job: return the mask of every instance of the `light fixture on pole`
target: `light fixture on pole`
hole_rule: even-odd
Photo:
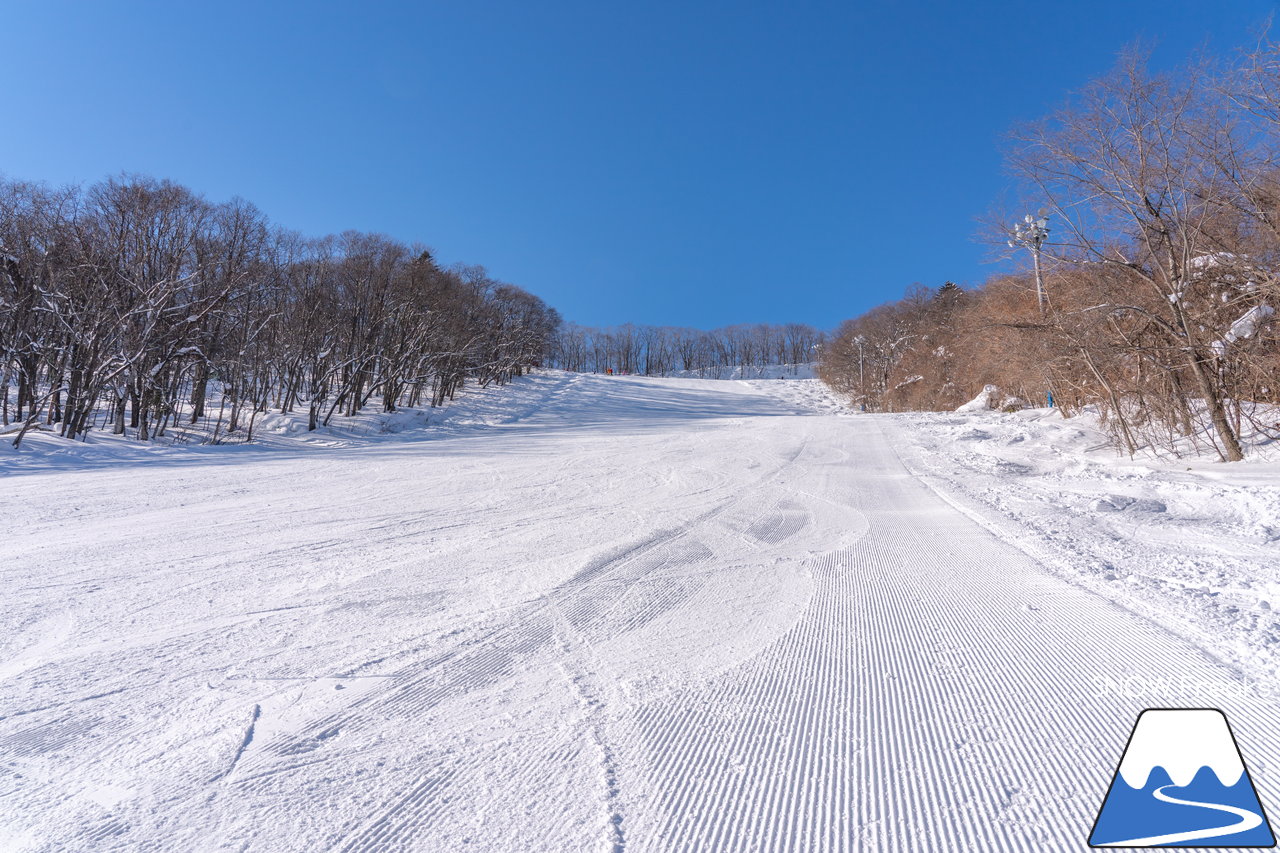
[[[1023,222],[1015,225],[1013,238],[1007,243],[1011,248],[1024,247],[1031,251],[1033,258],[1038,306],[1043,317],[1046,303],[1042,277],[1041,256],[1041,247],[1049,235],[1048,220],[1048,213],[1042,208],[1034,218],[1030,213],[1026,215]]]
[[[865,383],[864,348],[865,338],[863,335],[857,335],[854,340],[858,347],[859,355],[859,394],[862,401],[860,407],[862,411],[866,411],[866,394]]]

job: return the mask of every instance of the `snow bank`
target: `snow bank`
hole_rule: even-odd
[[[1251,461],[1225,464],[1203,458],[1133,460],[1117,454],[1092,414],[1066,419],[1057,409],[1030,409],[1008,414],[968,406],[962,413],[878,415],[897,432],[901,455],[908,466],[1002,537],[1041,559],[1051,570],[1181,634],[1271,689],[1280,669],[1280,449],[1260,436],[1252,436]]]
[[[987,384],[977,396],[970,401],[956,408],[955,412],[976,412],[996,409],[999,392],[998,386]]]
[[[128,462],[196,460],[240,454],[288,451],[297,452],[368,445],[391,440],[432,439],[466,430],[486,429],[521,420],[542,410],[575,376],[558,370],[538,370],[503,386],[466,385],[453,400],[440,407],[401,408],[393,413],[381,412],[381,401],[376,398],[354,417],[335,416],[329,425],[309,432],[307,407],[285,414],[274,411],[258,415],[253,423],[253,442],[248,442],[246,429],[220,434],[218,445],[210,444],[209,426],[170,425],[165,436],[144,443],[131,436],[123,437],[93,429],[84,441],[70,441],[47,429],[29,431],[18,450],[0,434],[0,475],[17,472],[94,467]],[[210,404],[216,415],[219,401],[216,395]]]

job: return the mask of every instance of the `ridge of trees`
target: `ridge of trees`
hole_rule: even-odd
[[[794,372],[799,365],[815,361],[827,337],[824,333],[807,324],[740,324],[709,331],[678,327],[664,327],[626,324],[608,329],[565,324],[554,338],[549,363],[564,369],[580,372],[609,372],[661,376],[678,374],[717,378],[726,371],[737,370],[743,374],[769,366],[789,365]]]
[[[19,445],[24,434],[39,423],[73,440],[98,427],[145,441],[162,435],[176,422],[210,420],[211,387],[220,391],[211,441],[235,432],[249,439],[258,413],[307,411],[310,430],[376,402],[388,413],[400,406],[441,405],[466,382],[504,383],[544,360],[561,318],[540,299],[517,287],[494,280],[479,266],[440,267],[426,248],[355,230],[314,240],[272,225],[252,204],[240,199],[216,205],[175,182],[127,174],[88,186],[53,189],[44,184],[0,179],[0,417]]]
[[[1051,229],[1041,248],[1045,304],[1040,306],[1032,273],[996,276],[977,289],[912,290],[905,298],[843,323],[824,352],[820,375],[859,404],[873,410],[952,409],[994,384],[1015,405],[1053,400],[1068,413],[1095,407],[1118,447],[1129,454],[1148,447],[1172,449],[1196,441],[1228,460],[1242,459],[1244,430],[1280,439],[1274,406],[1280,402],[1280,334],[1275,315],[1280,303],[1280,44],[1265,40],[1227,64],[1198,61],[1168,73],[1153,73],[1141,52],[1126,52],[1112,72],[1092,82],[1051,115],[1013,131],[1005,159],[1022,192],[1026,210],[1042,209]],[[996,237],[1020,253],[1031,247],[1009,218],[995,224]]]

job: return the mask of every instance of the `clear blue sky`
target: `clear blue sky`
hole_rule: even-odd
[[[920,283],[978,283],[991,273],[974,224],[1004,186],[997,143],[1013,121],[1038,116],[1112,63],[1117,50],[1138,37],[1156,41],[1158,63],[1175,63],[1203,44],[1225,52],[1245,42],[1277,4],[1258,0],[1111,0],[1107,2],[571,2],[127,2],[10,1],[4,4],[4,86],[0,170],[9,177],[80,183],[127,170],[175,179],[216,200],[243,195],[281,224],[315,235],[355,228],[428,243],[443,260],[486,264],[494,275],[533,290],[575,322],[603,325],[628,322],[711,327],[739,322],[809,322],[825,328]]]

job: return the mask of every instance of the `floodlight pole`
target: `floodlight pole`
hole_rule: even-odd
[[[865,339],[863,335],[858,335],[855,339],[859,349],[859,366],[860,370],[859,377],[860,389],[865,397],[865,381],[864,362],[863,347]]]
[[[1042,275],[1041,256],[1041,248],[1042,238],[1037,238],[1033,244],[1033,258],[1038,306],[1042,319],[1045,313],[1045,299]]]
[[[1042,276],[1041,249],[1049,233],[1047,212],[1042,209],[1034,219],[1031,214],[1024,215],[1024,221],[1015,226],[1013,239],[1008,243],[1012,247],[1019,245],[1024,246],[1032,252],[1033,258],[1037,299],[1041,320],[1045,320],[1046,308],[1046,299]],[[1055,405],[1051,388],[1045,390],[1047,402],[1051,409]]]
[[[866,403],[867,397],[865,386],[865,369],[864,350],[865,336],[861,335],[857,335],[854,340],[858,347],[859,355],[859,394],[861,401],[860,406],[860,410],[865,412],[867,409]]]
[[[1042,274],[1041,249],[1049,234],[1047,215],[1043,212],[1035,219],[1028,213],[1024,218],[1024,222],[1015,226],[1014,240],[1010,241],[1010,246],[1021,245],[1029,249],[1033,255],[1033,259],[1038,307],[1042,318],[1046,310],[1046,300]]]

